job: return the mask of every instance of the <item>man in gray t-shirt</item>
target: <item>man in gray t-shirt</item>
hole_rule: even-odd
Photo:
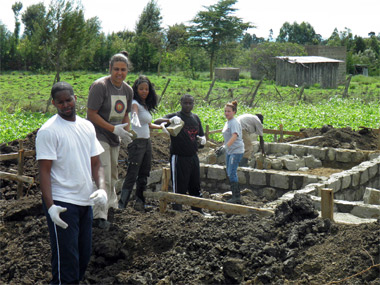
[[[237,119],[240,124],[242,128],[243,135],[243,139],[245,151],[242,159],[239,166],[248,166],[248,159],[250,159],[253,151],[253,146],[252,142],[258,141],[257,140],[258,135],[260,139],[260,146],[262,154],[265,155],[264,147],[263,130],[263,119],[264,121],[263,115],[259,114],[254,115],[250,114],[244,114],[237,117]]]

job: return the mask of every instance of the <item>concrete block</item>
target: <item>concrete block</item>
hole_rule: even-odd
[[[317,183],[319,181],[318,176],[312,175],[309,175],[305,176],[304,180],[304,184],[303,187],[307,186],[309,184],[313,183]]]
[[[340,149],[337,151],[336,152],[336,161],[339,162],[351,162],[352,151],[348,150],[344,150]]]
[[[289,184],[289,176],[285,174],[271,174],[270,177],[270,186],[273,187],[284,189],[291,189],[290,185]]]
[[[290,153],[294,155],[296,155],[300,157],[303,157],[306,153],[306,147],[301,145],[292,145],[291,147],[291,151]]]
[[[251,185],[255,185],[260,186],[267,185],[266,180],[266,172],[262,170],[256,170],[249,173],[249,182]]]
[[[371,179],[376,176],[378,172],[378,168],[379,168],[377,164],[376,163],[372,163],[372,165],[370,166],[368,170],[369,170],[369,179]]]
[[[351,156],[351,161],[357,163],[359,163],[365,160],[365,156],[363,152],[359,151],[355,151],[357,152],[353,152]]]
[[[341,188],[344,189],[348,189],[346,188],[350,187],[352,178],[352,176],[348,174],[349,175],[342,175],[342,181],[341,179],[342,183]]]
[[[336,150],[332,148],[328,148],[326,154],[326,160],[329,161],[335,161],[336,155]]]
[[[291,146],[290,144],[282,143],[274,143],[270,144],[270,153],[276,154],[278,153],[289,154],[291,150]]]
[[[218,165],[213,165],[208,168],[207,177],[208,179],[223,180],[227,179],[226,170],[225,172],[225,167]]]
[[[308,155],[303,158],[305,163],[305,165],[306,167],[314,169],[315,168],[322,167],[322,163],[321,160],[317,159],[312,155]]]
[[[340,191],[341,189],[341,183],[340,179],[332,178],[331,178],[326,181],[326,188],[334,189],[333,190],[334,193]]]
[[[283,164],[281,160],[279,159],[272,159],[271,164],[272,169],[279,170],[281,170],[283,168]]]
[[[200,177],[201,179],[205,179],[206,177],[206,175],[208,168],[209,167],[203,164],[200,164]]]
[[[323,161],[324,160],[326,159],[327,148],[312,147],[308,147],[307,150],[307,154],[310,155],[311,155],[318,159]]]
[[[304,185],[305,175],[293,173],[293,174],[290,175],[291,181],[291,189],[296,190],[297,190],[301,189]]]
[[[238,177],[238,180],[240,184],[247,184],[246,171],[238,169],[237,173]],[[245,168],[240,168],[243,169]]]
[[[154,184],[161,182],[162,176],[162,169],[157,169],[159,170],[154,170],[150,172],[150,177],[149,175],[147,185]]]
[[[380,190],[375,189],[367,187],[365,190],[363,197],[363,202],[366,204],[380,205]]]
[[[378,153],[373,153],[369,154],[368,159],[371,160],[375,159],[380,157],[380,152]]]
[[[360,175],[360,185],[362,185],[368,182],[369,178],[369,173],[368,169],[366,169],[362,171]]]
[[[363,218],[372,218],[376,219],[380,218],[380,206],[376,205],[365,205],[364,204],[355,206],[354,207],[350,213],[354,215]]]

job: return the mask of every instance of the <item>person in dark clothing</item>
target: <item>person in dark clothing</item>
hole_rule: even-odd
[[[206,140],[203,128],[200,120],[198,116],[192,112],[194,105],[194,99],[190,94],[186,94],[181,97],[180,103],[181,105],[181,111],[174,113],[168,114],[161,118],[154,121],[154,123],[159,125],[166,122],[167,124],[176,125],[180,124],[182,119],[184,124],[177,136],[171,135],[170,156],[170,164],[172,185],[174,193],[183,194],[188,194],[192,196],[201,197],[200,180],[200,171],[198,153],[198,148],[203,148],[206,143]],[[182,205],[176,204],[172,207],[176,210],[182,210]],[[203,211],[198,208],[192,207],[192,209],[201,212]]]

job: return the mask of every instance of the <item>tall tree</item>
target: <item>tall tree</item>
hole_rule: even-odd
[[[22,21],[24,25],[24,35],[27,36],[32,36],[35,31],[37,28],[36,26],[43,22],[46,15],[46,9],[43,3],[39,3],[27,7],[26,11],[23,13],[22,17]]]
[[[12,5],[12,9],[14,13],[15,22],[15,26],[14,35],[16,45],[18,44],[19,38],[20,26],[19,15],[21,10],[23,6],[24,5],[20,2],[16,2]]]
[[[45,47],[46,56],[48,56],[55,68],[56,74],[55,81],[60,81],[60,72],[62,69],[63,65],[69,61],[73,62],[80,55],[80,50],[85,43],[83,41],[83,35],[85,24],[83,12],[81,6],[75,6],[74,0],[52,0],[47,16],[47,24],[46,28],[47,40],[47,44]]]
[[[303,45],[308,44],[317,44],[321,42],[321,36],[315,32],[314,28],[308,23],[303,22],[299,25],[296,21],[292,24],[286,21],[280,29],[280,32],[277,38],[277,42],[285,42],[301,44]]]
[[[161,24],[162,18],[160,8],[155,0],[150,0],[147,4],[139,18],[139,19],[136,25],[136,35],[134,39],[134,43],[131,47],[131,59],[134,64],[134,68],[140,71],[155,71],[159,65],[160,59],[164,49],[163,44],[164,39],[163,36]]]
[[[231,42],[239,40],[243,35],[244,31],[253,26],[249,23],[244,23],[241,18],[231,15],[237,10],[232,7],[238,0],[219,0],[217,4],[206,7],[206,11],[200,11],[192,21],[195,25],[190,26],[189,30],[192,42],[197,46],[205,49],[209,57],[209,64],[210,78],[213,78],[213,72],[215,59],[218,52],[225,45]]]
[[[9,64],[11,60],[11,53],[10,55],[11,50],[12,38],[12,34],[11,32],[7,30],[6,26],[0,21],[0,69],[1,71],[5,70],[9,68]]]

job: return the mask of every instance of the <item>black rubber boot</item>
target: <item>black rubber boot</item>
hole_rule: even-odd
[[[239,186],[238,182],[231,182],[231,184],[232,198],[227,201],[227,202],[236,204],[240,204],[241,202],[240,198],[241,198]]]
[[[118,208],[121,209],[125,209],[129,201],[132,190],[130,189],[122,189],[120,199],[118,203]]]
[[[243,157],[240,162],[239,165],[239,166],[244,167],[248,167],[248,158],[245,158]]]

